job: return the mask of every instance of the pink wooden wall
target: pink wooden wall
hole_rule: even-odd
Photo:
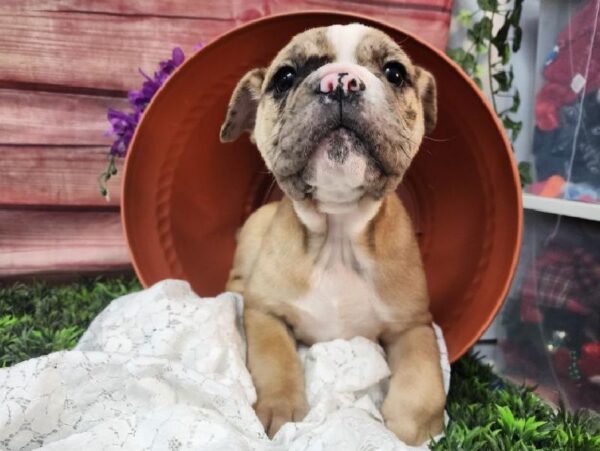
[[[0,276],[53,272],[92,271],[127,268],[129,261],[119,221],[119,178],[110,182],[111,200],[107,202],[99,196],[96,178],[105,165],[110,139],[103,135],[107,128],[106,108],[125,108],[127,91],[140,85],[139,67],[151,74],[158,61],[169,56],[172,47],[181,46],[187,54],[199,42],[206,42],[235,26],[264,15],[304,9],[330,9],[368,14],[412,31],[440,48],[446,45],[452,0],[228,0],[0,0]]]

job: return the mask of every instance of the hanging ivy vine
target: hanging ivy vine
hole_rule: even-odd
[[[447,53],[475,82],[482,90],[485,82],[489,88],[491,102],[496,113],[502,122],[512,142],[516,140],[522,128],[522,123],[513,116],[518,112],[521,102],[520,93],[514,85],[514,75],[511,57],[521,48],[522,30],[520,23],[523,0],[477,0],[478,10],[460,10],[457,17],[458,23],[466,29],[467,45],[463,47],[449,49]],[[522,184],[532,183],[530,164],[522,161],[518,166]],[[499,107],[500,99],[508,99],[508,105],[504,108]],[[485,68],[487,68],[487,75],[484,80]],[[501,26],[493,27],[496,22]]]

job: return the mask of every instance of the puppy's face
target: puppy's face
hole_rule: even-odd
[[[267,165],[286,194],[296,200],[311,198],[324,206],[354,202],[367,194],[378,199],[397,187],[418,149],[424,134],[432,130],[436,119],[435,82],[427,71],[413,65],[402,48],[381,31],[357,24],[311,29],[296,36],[278,54],[269,67],[251,70],[241,80],[233,93],[226,119],[221,130],[221,141],[233,141],[245,130],[250,131]]]

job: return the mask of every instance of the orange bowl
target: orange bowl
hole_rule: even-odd
[[[232,90],[244,73],[251,68],[268,64],[274,56],[295,34],[312,27],[359,22],[379,28],[397,40],[415,61],[433,73],[438,83],[439,120],[435,133],[424,142],[399,190],[415,224],[427,274],[434,318],[444,331],[451,360],[455,360],[472,346],[491,322],[507,293],[515,268],[521,239],[522,217],[519,181],[510,146],[495,115],[472,81],[442,53],[412,35],[391,26],[366,17],[332,12],[304,12],[268,17],[239,27],[215,40],[187,60],[158,92],[143,116],[129,150],[124,176],[122,219],[134,267],[142,283],[147,286],[166,278],[187,279],[200,295],[213,295],[223,290],[235,248],[234,235],[246,217],[260,205],[281,195],[272,186],[272,177],[267,173],[258,152],[246,137],[227,145],[219,143],[219,131]]]

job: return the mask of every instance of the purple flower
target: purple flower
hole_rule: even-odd
[[[172,51],[171,59],[159,63],[159,68],[154,74],[152,78],[140,70],[141,75],[146,79],[139,90],[133,90],[128,93],[128,100],[134,111],[129,113],[111,109],[108,110],[107,118],[111,125],[109,132],[115,139],[110,149],[110,155],[118,157],[123,157],[126,155],[129,145],[143,112],[146,108],[155,94],[177,67],[182,64],[185,58],[184,54],[181,48],[176,47]]]
[[[141,113],[137,112],[131,113],[127,113],[112,109],[108,109],[107,117],[111,125],[111,129],[110,133],[116,137],[111,147],[110,152],[111,155],[119,157],[124,157],[126,154],[128,145],[132,138]]]

